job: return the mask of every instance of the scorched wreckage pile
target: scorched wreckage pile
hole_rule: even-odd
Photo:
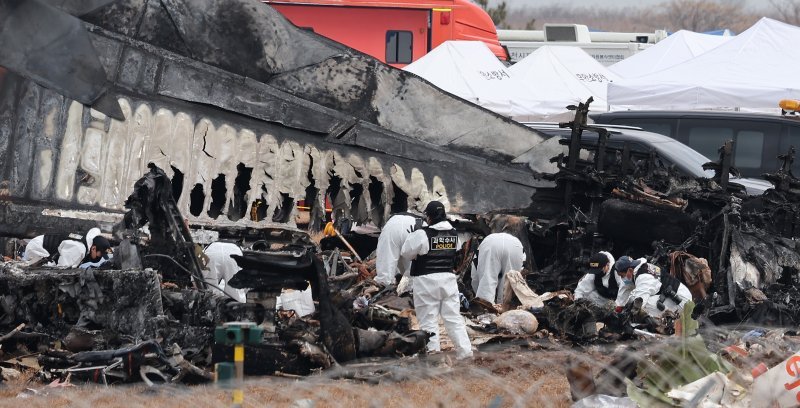
[[[640,157],[628,149],[605,146],[614,130],[586,125],[588,103],[577,106],[565,152],[552,159],[541,134],[446,94],[421,79],[293,26],[268,6],[245,0],[28,1],[0,1],[0,64],[8,69],[0,78],[0,228],[6,259],[0,266],[0,326],[3,359],[35,354],[15,364],[38,367],[41,378],[76,378],[105,383],[124,381],[206,381],[213,363],[230,360],[230,349],[214,343],[214,328],[225,322],[250,321],[265,329],[259,343],[248,346],[246,372],[306,374],[363,357],[412,355],[424,352],[430,336],[420,328],[411,297],[394,278],[376,279],[374,254],[379,229],[397,212],[416,218],[431,200],[443,202],[460,239],[455,269],[473,344],[541,333],[580,343],[634,338],[641,329],[671,335],[683,308],[662,309],[665,302],[687,303],[664,290],[655,296],[660,312],[648,314],[641,302],[597,304],[570,295],[595,254],[605,250],[638,267],[638,256],[674,280],[656,274],[664,286],[687,287],[698,306],[693,314],[710,324],[741,322],[769,325],[796,325],[800,319],[796,298],[800,258],[797,251],[800,182],[790,171],[794,150],[781,157],[782,165],[766,177],[776,186],[761,197],[751,197],[729,179],[731,145],[721,146],[719,161],[708,165],[717,175],[708,179],[683,179],[652,154]],[[501,231],[518,238],[524,251],[521,271],[504,270],[488,294],[476,299],[480,239]],[[97,226],[113,247],[112,259],[98,241],[82,236]],[[93,253],[73,265],[66,264],[68,245]],[[35,259],[19,259],[35,242],[48,252]],[[599,133],[598,144],[583,143],[583,132]],[[310,238],[330,221],[320,243]]]

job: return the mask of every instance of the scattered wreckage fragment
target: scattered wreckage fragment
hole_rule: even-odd
[[[729,178],[732,145],[724,146],[712,180],[678,178],[652,154],[639,158],[628,148],[608,147],[609,130],[585,124],[589,102],[577,106],[567,155],[557,159],[556,188],[546,189],[525,170],[507,163],[542,140],[538,134],[446,95],[425,83],[288,24],[269,7],[251,8],[249,2],[205,0],[191,9],[174,2],[143,0],[135,2],[30,14],[25,18],[63,23],[64,41],[85,44],[92,61],[78,77],[87,83],[65,83],[58,68],[72,68],[72,62],[37,64],[44,73],[23,62],[48,56],[27,54],[13,38],[1,42],[0,62],[18,74],[0,72],[0,191],[0,234],[24,237],[53,227],[71,231],[88,222],[44,215],[41,209],[53,207],[116,213],[127,207],[119,237],[128,239],[118,258],[121,266],[140,270],[87,272],[15,271],[4,265],[2,280],[20,290],[4,292],[2,328],[12,330],[22,321],[37,332],[19,331],[9,340],[50,345],[51,339],[65,339],[75,355],[58,352],[43,360],[54,366],[86,362],[92,376],[123,370],[126,379],[167,373],[174,380],[177,362],[166,361],[147,339],[163,338],[162,344],[181,344],[186,361],[201,367],[228,359],[219,348],[210,354],[212,329],[221,322],[249,319],[266,327],[263,347],[251,347],[253,371],[304,374],[361,357],[413,354],[423,349],[427,335],[415,329],[404,299],[368,282],[369,268],[329,256],[327,266],[308,238],[246,252],[236,260],[245,270],[228,284],[252,289],[245,305],[204,287],[203,265],[181,213],[196,225],[239,230],[230,236],[249,236],[255,227],[292,225],[301,199],[310,207],[310,229],[321,228],[328,196],[337,215],[381,225],[390,213],[420,207],[433,198],[444,200],[457,212],[473,214],[497,210],[496,197],[504,197],[503,208],[528,208],[507,212],[532,219],[525,237],[529,285],[542,294],[574,285],[586,256],[602,248],[633,255],[654,254],[653,261],[665,266],[670,253],[680,251],[707,259],[707,265],[671,271],[693,287],[708,316],[715,321],[743,320],[747,315],[765,322],[799,321],[800,312],[790,304],[800,269],[795,247],[800,182],[789,172],[794,151],[786,155],[784,168],[771,176],[777,187],[760,198],[747,197]],[[561,294],[545,300],[514,286],[523,307],[532,308],[538,326],[580,343],[597,337],[597,324],[609,315]],[[287,287],[299,289],[310,285],[319,306],[311,317],[275,311],[276,297]],[[125,312],[127,306],[109,303],[144,298],[141,327],[123,327],[108,318]],[[630,321],[646,318],[634,302],[620,314],[623,328],[606,325],[618,334],[632,335]],[[457,270],[463,291],[477,243],[471,239]],[[144,365],[115,365],[120,356],[139,356],[145,350],[156,358]],[[131,287],[124,274],[142,273],[146,288]],[[583,131],[598,132],[598,145],[588,146],[580,140]],[[26,286],[26,279],[48,281],[52,292]],[[145,244],[136,231],[149,220],[150,242]],[[671,324],[655,323],[651,329],[666,333]],[[581,157],[580,149],[597,152],[590,161]],[[246,34],[218,28],[248,26]],[[135,185],[127,201],[124,186]],[[308,53],[293,53],[298,44]],[[149,175],[134,184],[146,168]]]
[[[137,183],[127,203],[130,209],[114,230],[123,245],[127,243],[129,251],[114,258],[114,266],[137,264],[153,268],[78,270],[18,269],[19,262],[4,263],[0,279],[2,290],[3,328],[21,322],[43,333],[15,331],[3,340],[8,352],[47,348],[39,357],[42,379],[65,378],[93,381],[108,384],[122,381],[169,382],[192,382],[209,380],[207,369],[213,361],[230,361],[230,348],[212,342],[214,328],[224,322],[246,320],[259,324],[265,330],[260,344],[248,347],[248,374],[306,374],[363,357],[415,355],[425,348],[428,334],[411,328],[408,318],[374,303],[367,317],[354,310],[354,298],[372,292],[372,303],[383,297],[376,286],[360,285],[354,294],[335,285],[372,276],[363,264],[349,263],[341,256],[328,255],[328,268],[307,234],[294,234],[280,243],[270,236],[245,231],[237,240],[249,240],[255,249],[233,257],[242,269],[227,284],[235,288],[247,288],[247,303],[239,303],[202,280],[204,264],[174,200],[169,178],[155,164]],[[276,302],[283,288],[302,290],[309,286],[318,305],[314,314],[302,318],[292,311],[276,311]],[[329,271],[335,262],[344,274],[329,276]],[[340,280],[351,269],[362,270]],[[218,235],[229,236],[233,231],[223,229]],[[146,225],[150,234],[141,232]],[[386,312],[378,318],[378,309]]]
[[[800,277],[800,259],[796,251],[797,225],[800,208],[797,191],[800,182],[790,172],[793,150],[781,158],[783,164],[779,172],[764,176],[776,185],[761,196],[749,196],[730,176],[738,173],[731,165],[732,141],[721,147],[719,161],[708,163],[702,167],[715,173],[711,178],[688,179],[667,168],[655,153],[635,153],[628,143],[612,145],[607,141],[614,138],[614,129],[586,124],[586,111],[591,100],[576,107],[575,121],[559,124],[572,130],[570,139],[560,141],[570,148],[555,159],[558,172],[544,176],[556,182],[555,188],[538,188],[529,207],[516,213],[531,219],[529,236],[536,265],[544,265],[527,276],[528,283],[539,292],[572,286],[577,281],[589,255],[600,250],[609,250],[613,253],[647,257],[657,265],[661,265],[693,289],[695,300],[699,302],[697,313],[703,313],[717,323],[748,321],[752,322],[777,323],[796,321],[800,316],[784,295]],[[589,143],[582,139],[583,132],[598,133],[597,143]],[[775,296],[759,296],[758,292],[772,292]],[[590,156],[582,155],[580,151],[590,151]]]

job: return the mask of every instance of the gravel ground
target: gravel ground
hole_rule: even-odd
[[[452,353],[443,353],[423,359],[412,358],[379,362],[364,362],[347,369],[350,375],[334,370],[303,378],[262,377],[248,380],[244,390],[245,406],[294,407],[489,407],[523,407],[527,406],[566,407],[571,405],[565,367],[571,356],[580,355],[597,362],[603,359],[603,353],[562,348],[550,345],[543,349],[535,345],[535,349],[523,346],[506,346],[480,352],[470,361],[452,361]],[[229,405],[231,392],[212,385],[147,388],[142,385],[102,387],[94,385],[53,388],[27,380],[32,375],[28,374],[17,380],[0,387],[0,406],[7,407],[97,407],[165,406],[194,408]],[[27,388],[35,389],[41,394],[23,399],[15,398]],[[369,381],[357,381],[337,377],[353,377],[353,373]]]

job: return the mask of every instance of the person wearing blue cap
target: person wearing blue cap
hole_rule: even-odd
[[[100,235],[98,230],[98,233],[92,237],[90,248],[79,267],[82,269],[98,268],[107,263],[113,258],[113,251],[110,242],[104,237]]]
[[[633,285],[625,303],[641,298],[643,302],[643,310],[653,317],[661,317],[665,311],[679,312],[688,301],[692,299],[691,293],[687,287],[676,278],[672,277],[669,272],[648,262],[645,258],[633,259],[627,256],[623,256],[615,264],[616,273],[620,276],[625,284]]]

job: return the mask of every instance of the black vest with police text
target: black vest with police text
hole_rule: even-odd
[[[617,282],[614,276],[609,276],[608,283],[608,287],[604,286],[602,281],[605,274],[602,270],[597,270],[599,271],[589,272],[594,275],[594,283],[596,291],[604,298],[612,300],[616,300],[619,291]],[[615,272],[610,272],[611,275]]]
[[[457,245],[457,237],[455,229],[447,230],[437,230],[430,228],[423,228],[428,240],[429,250],[427,254],[418,256],[412,263],[410,274],[413,276],[420,276],[435,273],[447,272],[453,273],[458,250]]]

